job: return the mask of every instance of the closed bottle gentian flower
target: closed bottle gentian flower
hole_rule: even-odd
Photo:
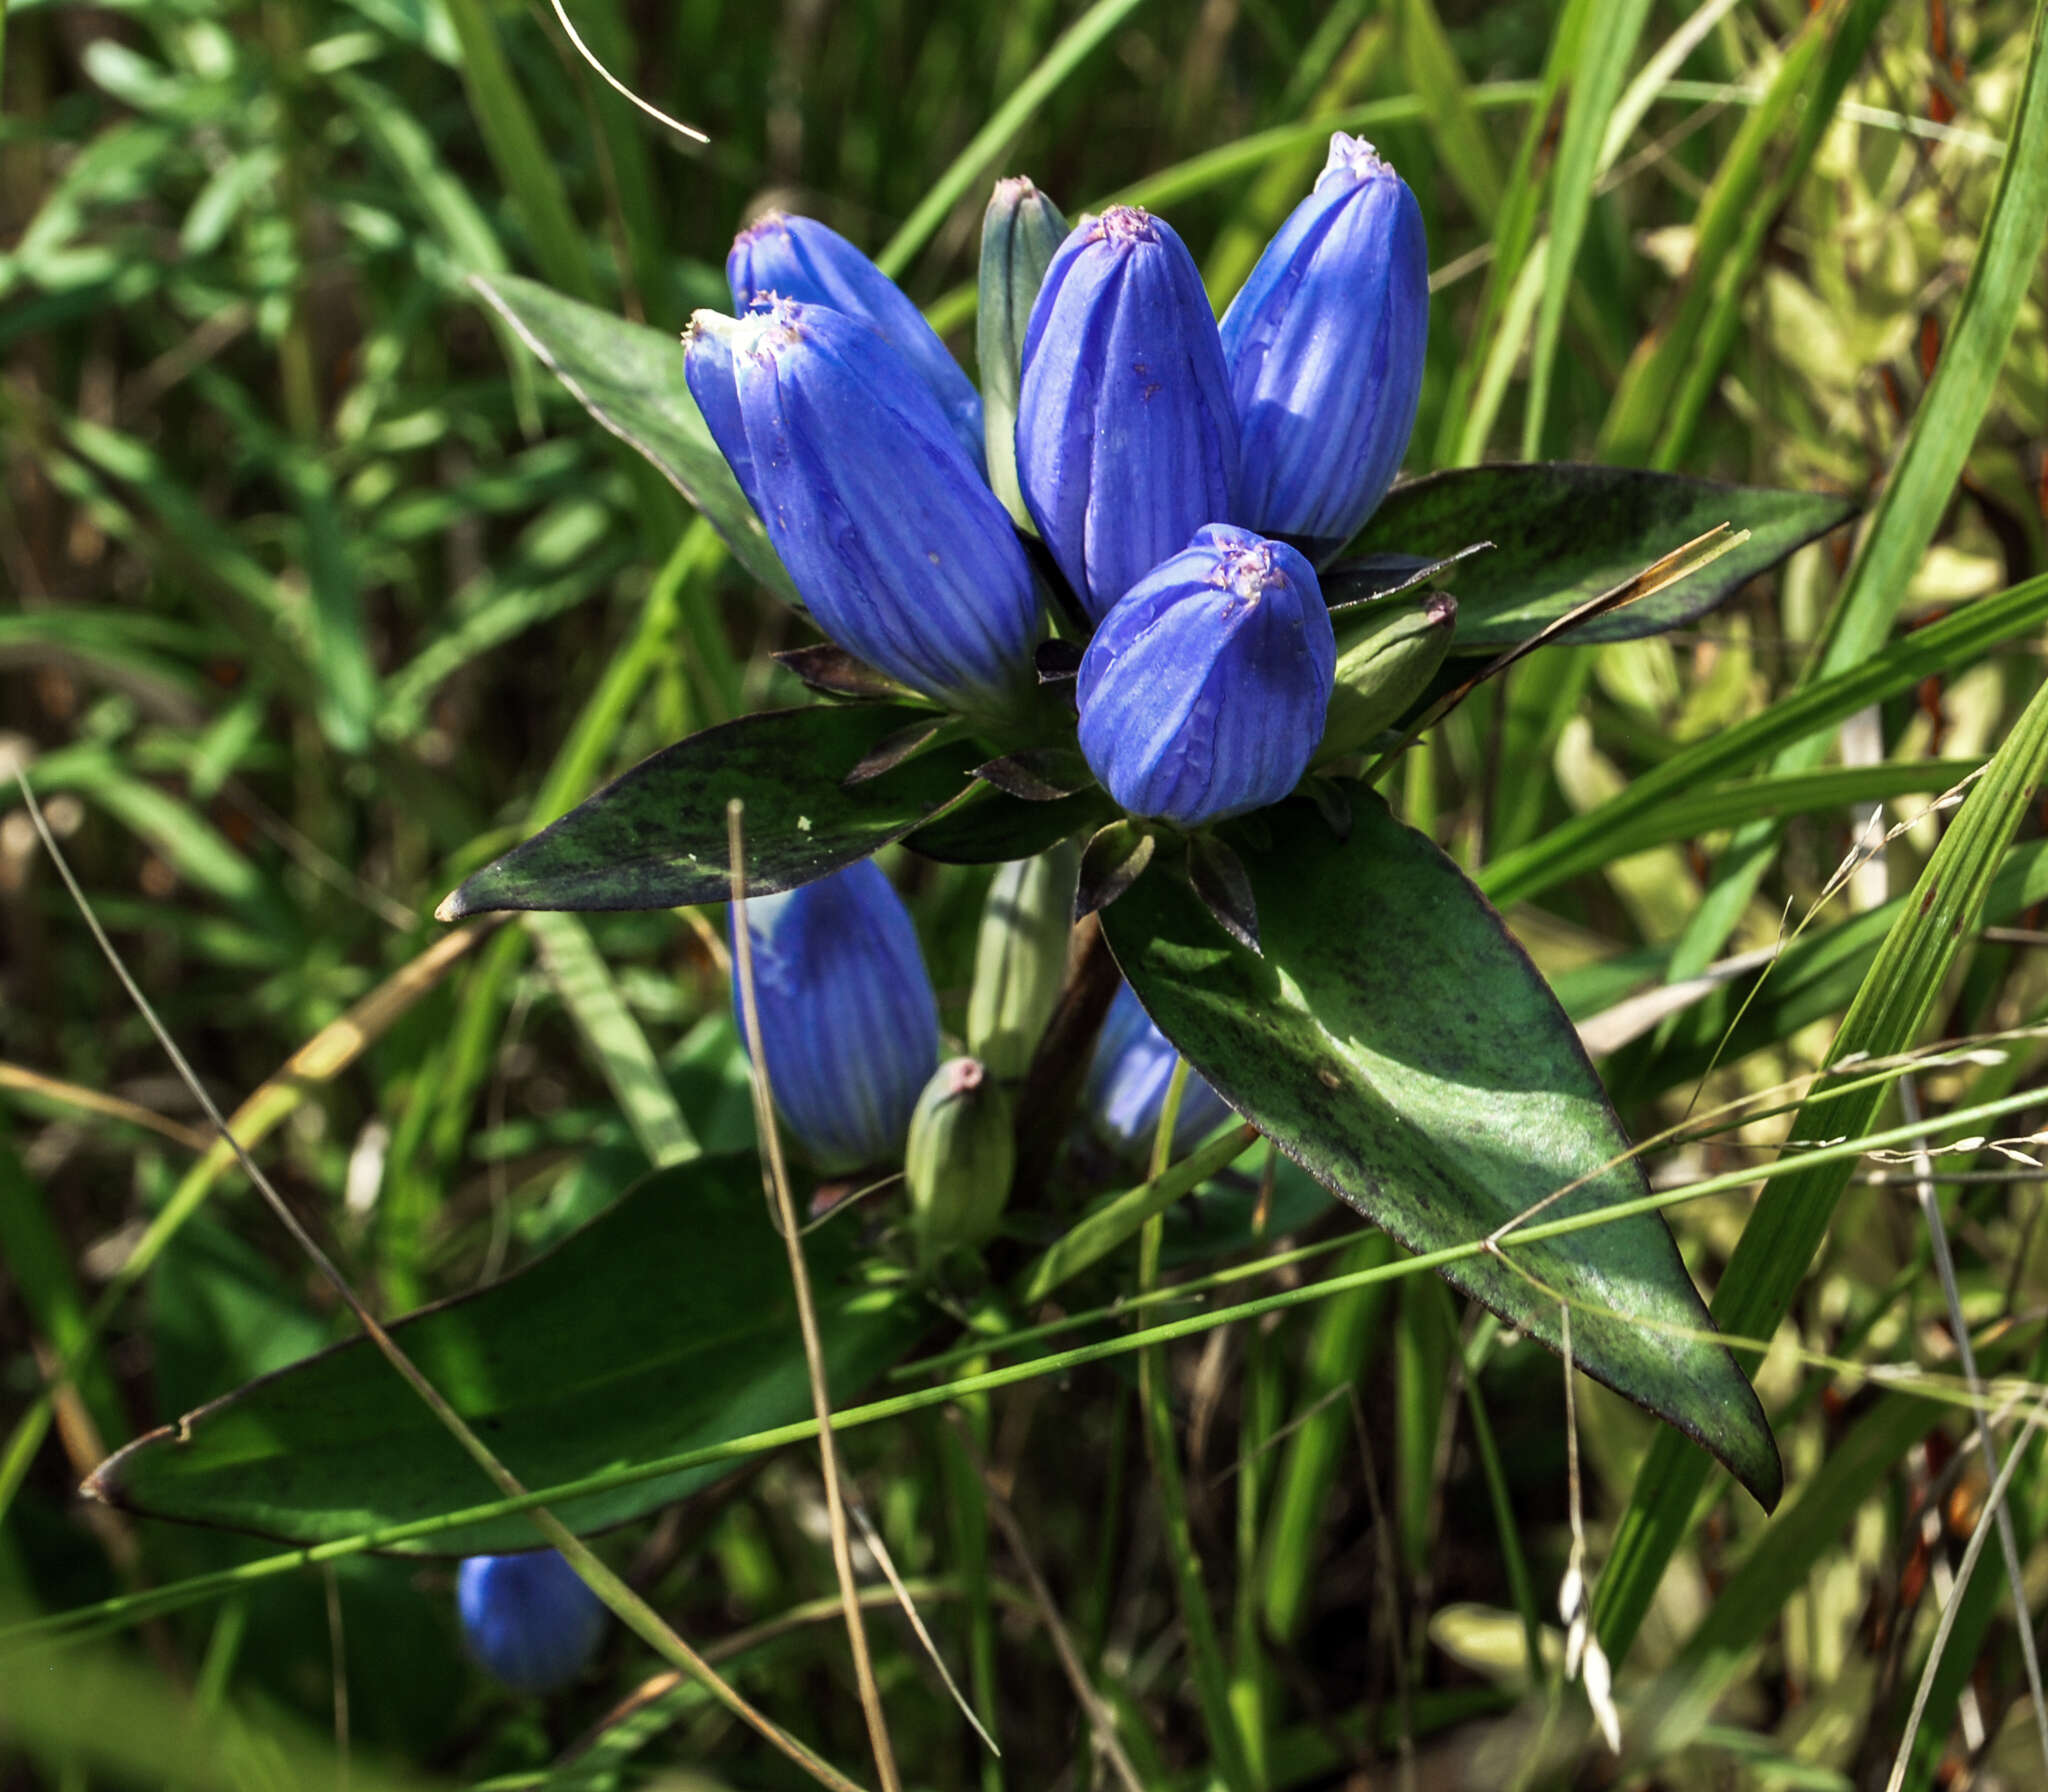
[[[1076,225],[1050,263],[1031,313],[1024,343],[1017,439],[1019,483],[1031,517],[1091,621],[1099,621],[1125,592],[1204,524],[1231,517],[1238,476],[1240,434],[1214,317],[1193,260],[1170,226],[1138,208],[1118,206]]]
[[[1227,524],[1201,528],[1187,547],[1156,567],[1119,601],[1097,629],[1082,659],[1077,687],[1080,745],[1093,773],[1128,812],[1190,828],[1267,805],[1286,797],[1306,769],[1323,733],[1334,673],[1335,647],[1332,625],[1314,571],[1297,550]]]
[[[1234,518],[1252,529],[1305,541],[1318,554],[1340,548],[1372,514],[1398,471],[1417,413],[1427,329],[1428,277],[1425,232],[1415,195],[1366,141],[1338,132],[1314,188],[1276,233],[1222,321],[1221,340],[1242,432],[1242,469]]]
[[[846,238],[816,220],[775,211],[764,215],[736,237],[725,266],[736,313],[744,313],[760,300],[776,297],[823,305],[868,324],[896,349],[936,398],[962,444],[979,468],[983,455],[983,408],[975,387],[916,306],[875,263]]]
[[[1141,1161],[1150,1154],[1179,1052],[1150,1019],[1127,983],[1119,988],[1103,1024],[1083,1089],[1082,1105],[1095,1132],[1122,1158]],[[1203,1078],[1189,1071],[1174,1127],[1172,1148],[1175,1155],[1184,1155],[1231,1116],[1231,1110]]]
[[[908,911],[880,868],[868,859],[790,892],[748,899],[746,905],[760,1036],[775,1107],[820,1171],[834,1175],[886,1162],[900,1151],[920,1092],[938,1064],[939,1034],[935,996]],[[745,1034],[745,1016],[735,959],[734,1004]]]
[[[1004,713],[1027,701],[1035,683],[1032,655],[1039,625],[1037,589],[1010,519],[969,459],[936,402],[896,352],[866,326],[828,307],[778,300],[734,320],[701,310],[693,319],[686,350],[686,377],[708,427],[759,514],[800,595],[826,634],[869,664],[938,701],[969,711]]]
[[[550,1549],[520,1554],[469,1557],[460,1564],[457,1579],[457,1605],[466,1645],[479,1664],[506,1687],[521,1693],[544,1693],[572,1681],[590,1662],[606,1630],[606,1608],[560,1553]]]

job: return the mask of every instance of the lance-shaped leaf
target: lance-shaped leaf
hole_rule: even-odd
[[[812,1409],[784,1249],[762,1206],[758,1164],[750,1155],[697,1161],[647,1176],[612,1209],[522,1271],[478,1293],[435,1306],[391,1326],[396,1341],[526,1486],[543,1487],[803,1420]],[[496,1498],[492,1485],[371,1345],[359,1339],[262,1378],[129,1445],[97,1470],[87,1491],[134,1512],[311,1543],[460,1510]],[[806,1241],[833,1397],[842,1406],[914,1344],[930,1317],[919,1305],[853,1279],[859,1243],[851,1228],[831,1227]],[[618,1524],[710,1483],[733,1466],[721,1462],[554,1504],[556,1515],[583,1533]],[[421,1553],[457,1555],[532,1547],[537,1535],[523,1517],[493,1519],[435,1536]]]
[[[1391,490],[1348,552],[1353,556],[1449,556],[1482,539],[1495,545],[1458,567],[1455,654],[1490,652],[1524,641],[1583,601],[1622,582],[1662,556],[1724,523],[1751,538],[1702,570],[1572,632],[1574,642],[1593,643],[1651,636],[1696,619],[1803,545],[1851,518],[1857,506],[1840,496],[1732,486],[1653,472],[1567,463],[1452,468]]]
[[[673,335],[626,320],[524,278],[494,273],[471,275],[471,285],[603,427],[633,447],[665,475],[715,529],[742,565],[793,606],[800,601],[760,521],[717,447],[685,382],[683,347]]]
[[[1592,1067],[1557,1001],[1494,911],[1450,860],[1359,788],[1350,838],[1339,841],[1311,805],[1293,801],[1256,818],[1271,829],[1270,851],[1252,851],[1241,825],[1221,828],[1248,868],[1259,917],[1262,957],[1228,938],[1186,882],[1156,867],[1102,915],[1119,966],[1158,1025],[1221,1095],[1323,1183],[1418,1252],[1474,1245],[1546,1201],[1537,1219],[1559,1221],[1646,1196],[1644,1176]],[[1448,1280],[1555,1349],[1561,1340],[1559,1296],[1572,1302],[1571,1335],[1577,1365],[1705,1444],[1767,1506],[1779,1495],[1782,1469],[1761,1407],[1733,1358],[1718,1343],[1661,1215],[1646,1212],[1534,1243],[1504,1242],[1514,1266],[1484,1251],[1444,1265]]]
[[[931,711],[879,704],[855,706],[825,705],[749,716],[690,737],[650,757],[538,834],[469,878],[436,911],[444,921],[495,910],[626,910],[725,901],[729,894],[727,803],[736,796],[743,802],[747,890],[757,895],[792,889],[866,856],[912,832],[964,794],[984,749],[964,739],[935,747],[873,778],[847,783],[847,774],[891,737],[932,722]]]

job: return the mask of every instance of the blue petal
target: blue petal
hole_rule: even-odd
[[[821,1170],[833,1174],[882,1163],[899,1155],[918,1095],[938,1063],[939,1041],[936,1000],[908,911],[877,865],[864,861],[788,893],[750,899],[745,907],[752,944],[757,1010],[769,1081],[777,1110]],[[734,1001],[744,1029],[736,964]]]
[[[758,300],[773,296],[826,306],[869,324],[902,355],[940,404],[962,444],[980,469],[984,452],[982,406],[975,387],[914,304],[878,266],[849,241],[817,220],[771,211],[738,235],[727,259],[727,274],[736,313],[743,313]]]
[[[1396,476],[1414,424],[1426,345],[1428,301],[1426,241],[1419,207],[1408,187],[1367,143],[1337,133],[1325,171],[1273,238],[1222,322],[1221,338],[1244,438],[1237,520],[1265,534],[1295,536],[1322,547],[1340,546],[1360,528]]]
[[[1296,550],[1229,525],[1202,528],[1187,549],[1163,562],[1124,597],[1103,621],[1083,656],[1077,689],[1080,743],[1091,769],[1128,812],[1193,827],[1279,801],[1299,782],[1323,733],[1335,665],[1334,631],[1312,568]]]
[[[1083,1107],[1097,1133],[1123,1157],[1143,1159],[1151,1150],[1178,1055],[1176,1048],[1155,1027],[1127,984],[1118,989],[1100,1034],[1084,1087]],[[1185,1154],[1231,1116],[1231,1110],[1200,1075],[1189,1072],[1173,1134],[1173,1153]]]
[[[523,1554],[469,1557],[461,1563],[457,1578],[457,1605],[467,1645],[481,1666],[512,1690],[531,1693],[551,1690],[575,1678],[593,1657],[606,1628],[606,1608],[562,1556],[552,1549]]]
[[[700,312],[690,335],[688,373],[693,392],[729,462],[744,468],[771,541],[816,620],[835,641],[886,673],[940,701],[970,710],[1008,711],[1029,695],[1039,619],[1037,590],[1010,518],[961,449],[939,407],[892,349],[860,324],[828,308],[778,301],[735,322]],[[711,390],[729,367],[734,384],[734,402]]]
[[[1204,524],[1230,517],[1238,474],[1238,426],[1214,317],[1191,257],[1169,225],[1135,208],[1115,207],[1071,232],[1047,271],[1026,332],[1018,421],[1018,473],[1024,499],[1035,523],[1091,620],[1099,620],[1121,595]]]

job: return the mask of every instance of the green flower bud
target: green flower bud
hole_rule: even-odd
[[[1450,651],[1454,630],[1457,602],[1447,594],[1431,593],[1413,600],[1372,605],[1356,622],[1338,616],[1336,672],[1324,735],[1316,756],[1317,764],[1360,751],[1397,721],[1423,693]]]
[[[980,1246],[994,1233],[1009,1195],[1015,1160],[1014,1118],[1011,1101],[978,1060],[958,1057],[941,1065],[922,1091],[911,1121],[904,1168],[919,1263],[930,1266],[958,1246]]]
[[[1030,527],[1016,472],[1015,429],[1023,341],[1030,314],[1048,265],[1069,231],[1062,214],[1026,178],[1014,177],[999,181],[984,216],[979,273],[977,344],[988,473],[991,488],[1020,525]]]
[[[1079,847],[1069,840],[1033,858],[1003,864],[996,873],[983,911],[966,1022],[966,1046],[997,1080],[1008,1084],[1024,1077],[1062,990],[1079,861]]]

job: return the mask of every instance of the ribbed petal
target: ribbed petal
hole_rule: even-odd
[[[1026,332],[1018,421],[1018,469],[1024,500],[1049,549],[1092,620],[1100,620],[1121,595],[1204,524],[1230,517],[1239,473],[1238,426],[1213,315],[1192,258],[1169,225],[1135,208],[1115,207],[1071,232],[1047,271]]]
[[[1077,690],[1081,749],[1104,788],[1129,812],[1191,828],[1279,801],[1296,785],[1322,737],[1334,672],[1335,644],[1328,611],[1311,566],[1295,549],[1225,524],[1202,528],[1184,551],[1166,560],[1128,592],[1099,626],[1083,657]]]
[[[531,1693],[548,1691],[575,1678],[592,1658],[606,1628],[606,1608],[562,1556],[552,1549],[523,1554],[467,1557],[458,1570],[457,1605],[467,1646],[483,1668],[512,1690]]]
[[[1179,1053],[1152,1023],[1128,985],[1120,986],[1100,1033],[1083,1092],[1082,1104],[1096,1133],[1121,1156],[1141,1160],[1150,1151]],[[1173,1149],[1176,1155],[1186,1153],[1231,1116],[1231,1110],[1200,1075],[1189,1072],[1174,1128]]]
[[[983,457],[982,406],[974,386],[913,302],[857,247],[827,226],[809,218],[772,211],[738,234],[727,260],[727,274],[736,313],[743,313],[758,300],[772,296],[827,306],[870,324],[900,353],[938,401],[957,436],[979,468]]]
[[[777,1110],[820,1169],[830,1174],[882,1163],[898,1156],[919,1094],[939,1060],[937,1005],[909,913],[878,866],[865,861],[788,893],[750,899],[746,907],[753,949],[757,1009],[769,1080]],[[734,1011],[744,1017],[735,967]]]
[[[1398,472],[1416,416],[1427,331],[1427,250],[1420,210],[1409,187],[1365,142],[1337,133],[1323,175],[1274,236],[1222,322],[1221,339],[1242,431],[1242,462],[1236,519],[1265,534],[1291,536],[1327,549],[1343,545],[1369,517]]]
[[[711,434],[757,514],[764,508],[757,487],[736,387],[732,345],[737,326],[733,320],[708,312],[699,312],[688,335],[685,363],[686,382]]]
[[[690,382],[716,440],[736,468],[744,467],[772,543],[818,624],[843,647],[920,692],[963,709],[1007,710],[1031,687],[1039,605],[1028,564],[1008,515],[965,455],[936,402],[891,348],[864,326],[831,309],[780,300],[733,323],[700,312],[689,345]],[[733,404],[707,390],[727,364],[735,380]]]

